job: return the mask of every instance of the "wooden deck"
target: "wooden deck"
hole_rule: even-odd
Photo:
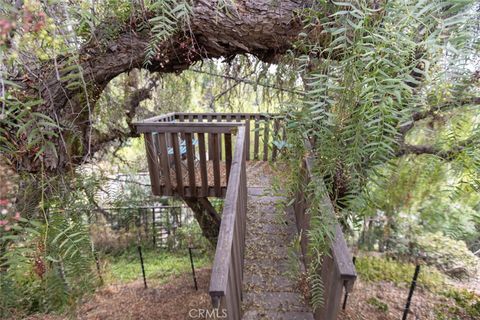
[[[297,232],[293,213],[280,212],[275,205],[284,199],[272,195],[270,190],[271,186],[272,171],[266,162],[256,162],[247,164],[247,183],[248,189],[247,212],[243,289],[243,301],[242,305],[243,319],[247,320],[266,319],[313,320],[312,310],[302,295],[298,281],[294,276],[292,263],[296,263],[296,269],[304,266],[299,262],[288,258],[290,248]]]

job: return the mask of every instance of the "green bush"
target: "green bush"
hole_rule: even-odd
[[[389,281],[394,283],[399,286],[408,286],[412,279],[415,269],[415,265],[411,263],[404,263],[387,258],[368,256],[363,257],[358,257],[356,261],[356,269],[359,276],[362,280],[369,281]],[[445,282],[445,276],[444,276],[434,268],[423,266],[420,272],[417,284],[420,287],[433,291],[441,289]]]
[[[370,297],[367,301],[367,303],[373,306],[379,310],[379,311],[386,312],[388,311],[388,305],[382,301],[374,297]]]
[[[453,288],[449,288],[449,289],[442,292],[442,296],[443,295],[454,300],[456,305],[440,305],[435,308],[437,319],[441,320],[480,319],[480,297],[474,293],[463,289],[461,290]]]
[[[19,319],[36,312],[62,312],[70,310],[83,295],[93,291],[99,283],[94,263],[88,231],[84,222],[80,220],[76,222],[62,214],[51,214],[48,221],[48,225],[44,223],[19,219],[19,223],[8,233],[0,233],[0,247],[5,245],[6,251],[0,258],[0,318],[10,318]]]
[[[451,289],[445,292],[446,296],[454,299],[457,305],[466,311],[469,316],[476,317],[480,317],[480,297],[474,293],[466,290],[455,290]]]
[[[424,260],[427,264],[432,265],[449,275],[453,277],[461,278],[474,276],[478,270],[479,266],[479,260],[467,247],[464,241],[455,240],[445,236],[440,233],[427,233],[416,238],[416,249],[418,257]]]

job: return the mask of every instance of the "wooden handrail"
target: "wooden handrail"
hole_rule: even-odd
[[[196,133],[200,132],[207,133],[227,133],[239,126],[239,123],[235,122],[221,122],[215,123],[193,122],[143,122],[141,123],[135,123],[138,133],[153,132],[181,132]]]
[[[282,130],[283,120],[279,115],[254,113],[185,113],[177,112],[158,116],[134,123],[138,133],[142,133],[145,139],[149,172],[151,180],[153,194],[158,195],[170,196],[177,195],[183,197],[225,197],[232,160],[232,135],[235,135],[239,126],[243,126],[245,130],[245,156],[247,161],[254,160],[275,161],[279,153],[278,144],[273,142],[286,139],[285,130]]]
[[[223,211],[221,224],[213,266],[209,292],[211,297],[214,308],[220,308],[226,311],[227,319],[240,319],[241,313],[241,306],[244,250],[245,246],[246,212],[247,195],[246,172],[245,129],[243,126],[239,128],[235,146],[235,151],[232,163]]]
[[[173,112],[167,114],[153,117],[137,122],[138,123],[154,123],[167,121],[168,122],[176,120],[183,120],[189,121],[201,119],[206,119],[209,117],[213,119],[218,119],[225,120],[230,119],[237,120],[254,119],[258,116],[261,120],[273,118],[280,116],[278,114],[264,113],[199,113],[177,112]]]
[[[345,241],[344,235],[338,222],[333,223],[333,229],[334,236],[332,240],[329,253],[323,257],[321,269],[316,271],[321,275],[324,288],[324,302],[321,308],[316,309],[314,316],[316,320],[335,320],[340,310],[343,290],[350,292],[357,277],[350,252]],[[293,208],[295,214],[298,233],[301,235],[300,242],[305,267],[308,268],[310,261],[309,253],[308,232],[310,228],[310,222],[311,214],[306,213],[310,202],[303,190],[298,190]],[[303,177],[305,187],[312,180],[312,169],[313,159],[309,157],[303,160]],[[333,206],[327,194],[325,192],[322,201],[323,214],[331,217],[336,220]],[[314,181],[318,188],[325,190],[323,181]]]

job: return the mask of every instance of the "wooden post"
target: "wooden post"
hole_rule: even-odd
[[[345,310],[346,308],[348,298],[349,294],[349,293],[346,289],[345,291],[344,301],[343,304],[342,309]],[[352,261],[353,265],[355,265],[356,259],[356,257],[353,257]]]

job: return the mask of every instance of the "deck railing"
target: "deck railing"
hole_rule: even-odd
[[[135,123],[138,132],[144,134],[147,153],[147,158],[153,194],[169,196],[176,195],[183,197],[225,197],[231,169],[233,151],[232,138],[240,124],[245,127],[245,160],[276,160],[279,152],[279,141],[285,141],[285,131],[281,118],[275,115],[244,113],[170,113],[162,116],[155,117]]]
[[[209,290],[214,308],[219,312],[219,316],[226,315],[228,319],[240,319],[245,241],[247,198],[246,163],[251,150],[253,151],[252,158],[266,160],[271,147],[267,138],[271,126],[279,131],[280,121],[269,116],[257,114],[190,114],[178,113],[156,117],[137,123],[137,131],[144,134],[146,146],[148,163],[153,193],[157,195],[178,195],[185,198],[194,197],[225,197],[221,223]],[[259,153],[261,136],[259,128],[263,129],[263,153]],[[278,149],[272,148],[271,159],[275,159]],[[253,150],[249,148],[253,140]]]
[[[238,131],[234,156],[223,210],[222,219],[212,272],[209,291],[212,299],[213,307],[219,311],[219,317],[225,315],[230,319],[240,319],[241,312],[242,287],[244,259],[245,241],[247,198],[246,165],[246,145],[245,141],[246,131],[245,127],[240,127]]]
[[[336,319],[340,310],[343,294],[343,290],[351,291],[356,278],[356,274],[351,255],[346,243],[343,233],[339,224],[335,222],[334,227],[334,236],[332,240],[329,254],[324,256],[320,270],[316,270],[321,276],[324,288],[323,297],[324,302],[321,308],[316,309],[314,316],[316,320],[332,320]],[[295,214],[298,233],[301,235],[300,244],[303,256],[303,261],[307,270],[310,261],[309,252],[308,230],[310,229],[310,222],[311,214],[307,212],[309,204],[309,200],[306,195],[304,189],[297,192],[293,208]],[[312,180],[312,159],[308,158],[303,161],[303,180],[305,186]],[[323,212],[321,214],[335,217],[334,208],[327,194],[325,194],[322,203]],[[316,181],[317,186],[324,183],[321,181]]]

